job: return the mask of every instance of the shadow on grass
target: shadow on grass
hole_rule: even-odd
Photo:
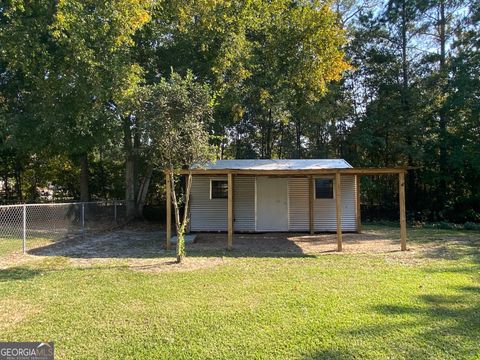
[[[425,249],[421,254],[422,258],[433,260],[446,260],[456,262],[467,260],[473,265],[471,266],[464,266],[460,267],[456,266],[452,267],[446,266],[441,268],[437,267],[426,269],[427,272],[473,272],[476,267],[478,272],[480,265],[480,239],[474,238],[456,238],[452,239],[445,239],[436,241],[435,246]]]
[[[336,234],[278,233],[238,233],[234,235],[234,251],[226,251],[227,237],[225,233],[197,233],[197,240],[192,244],[187,244],[187,252],[189,257],[243,257],[262,258],[279,257],[311,257],[324,253],[336,253]],[[97,234],[88,234],[85,238],[81,236],[60,241],[41,247],[29,250],[28,254],[43,256],[59,256],[73,258],[150,259],[174,257],[174,251],[165,251],[165,233],[158,228],[124,228]],[[480,242],[476,237],[448,236],[442,233],[442,237],[438,238],[436,233],[431,233],[428,237],[422,236],[423,242],[432,243],[419,255],[425,258],[456,260],[466,256],[475,256],[475,263],[480,263],[478,250]],[[397,251],[397,244],[394,236],[387,235],[398,230],[387,228],[361,234],[344,234],[344,248],[351,251],[380,252],[388,252]]]
[[[393,348],[399,347],[404,352],[408,354],[407,358],[415,359],[426,358],[473,358],[480,355],[480,351],[477,345],[480,341],[480,286],[452,287],[457,292],[453,295],[431,294],[418,296],[418,301],[414,306],[409,305],[386,304],[373,307],[373,311],[379,314],[388,316],[387,321],[377,325],[357,328],[350,331],[348,336],[375,337],[388,339],[388,347]]]
[[[131,258],[142,259],[170,258],[175,256],[175,246],[170,250],[165,250],[164,233],[160,232],[117,231],[84,238],[80,236],[72,239],[67,239],[29,250],[27,254],[41,256],[57,256],[73,258],[100,258],[127,259]],[[303,257],[316,257],[313,255],[307,254],[299,244],[305,243],[314,244],[319,243],[328,244],[332,242],[332,248],[321,252],[328,253],[335,253],[335,246],[333,241],[314,237],[310,238],[304,234],[235,234],[233,250],[227,250],[226,234],[216,234],[203,233],[197,235],[197,240],[192,244],[187,244],[187,257],[229,257],[233,258],[244,257],[266,258]],[[298,237],[293,241],[294,236]]]
[[[11,267],[13,268],[0,269],[0,282],[5,282],[22,280],[26,280],[32,278],[41,274],[42,272],[38,270],[26,268],[18,267]]]

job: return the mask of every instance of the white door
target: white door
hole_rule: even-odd
[[[287,197],[288,179],[282,178],[256,177],[257,207],[257,231],[288,231],[288,206]]]

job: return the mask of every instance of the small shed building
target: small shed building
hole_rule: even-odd
[[[313,232],[336,232],[335,175],[296,176],[288,175],[253,175],[235,176],[233,182],[233,229],[238,232],[299,232],[310,231],[309,216],[310,201],[313,201]],[[193,175],[190,203],[190,231],[228,231],[228,180],[227,175],[217,175],[205,176]],[[289,171],[339,169],[353,168],[349,163],[342,159],[320,159],[318,160],[222,160],[206,165],[206,170],[244,170],[269,171],[280,170]],[[346,232],[357,231],[356,216],[356,175],[344,175],[341,180],[340,194],[341,200],[342,231]],[[313,194],[310,200],[310,181],[313,181]]]
[[[192,174],[192,181],[190,199],[190,232],[224,231],[228,233],[227,247],[232,248],[233,232],[308,232],[312,234],[316,232],[337,232],[338,251],[342,250],[342,232],[361,232],[360,203],[360,175],[399,174],[400,225],[402,250],[406,249],[405,192],[404,185],[405,168],[354,168],[344,159],[302,159],[256,160],[220,160],[182,170],[180,174]],[[171,234],[171,213],[170,184],[167,180],[167,247],[169,247]]]

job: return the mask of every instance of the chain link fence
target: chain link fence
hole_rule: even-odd
[[[29,250],[48,245],[60,240],[68,239],[69,237],[88,236],[88,233],[111,229],[127,221],[125,201],[108,202],[61,203],[57,204],[33,204],[0,206],[0,257],[16,253],[25,253]]]

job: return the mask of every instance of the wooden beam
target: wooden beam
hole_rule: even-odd
[[[404,173],[399,173],[399,200],[400,222],[400,230],[401,250],[404,251],[407,249],[406,244],[407,237],[406,222],[406,218],[405,195],[405,177]]]
[[[314,234],[315,229],[314,228],[314,180],[313,176],[309,176],[308,178],[309,186],[309,228],[310,234]]]
[[[227,169],[195,169],[191,170],[193,175],[226,175],[230,174],[241,175],[261,175],[266,176],[285,175],[289,176],[300,175],[306,176],[307,175],[333,175],[338,172],[345,175],[381,175],[405,173],[408,170],[405,168],[345,168],[341,169],[301,169],[283,170],[279,169],[267,170]],[[189,170],[181,170],[180,174],[188,174]]]
[[[166,197],[166,249],[169,250],[171,246],[171,234],[172,236],[171,227],[172,223],[171,212],[171,204],[172,206],[171,197],[171,187],[170,176],[169,172],[165,172]]]
[[[335,178],[335,189],[336,211],[336,217],[337,239],[337,251],[341,252],[342,250],[342,223],[341,218],[342,214],[341,205],[341,176],[340,172],[337,172]]]
[[[228,226],[228,230],[227,249],[230,250],[232,249],[233,241],[234,224],[233,223],[234,216],[233,211],[233,174],[229,172],[228,177],[228,193],[227,204],[228,202],[227,210]]]
[[[356,225],[357,233],[361,233],[361,209],[360,182],[360,175],[355,175],[356,191]]]

